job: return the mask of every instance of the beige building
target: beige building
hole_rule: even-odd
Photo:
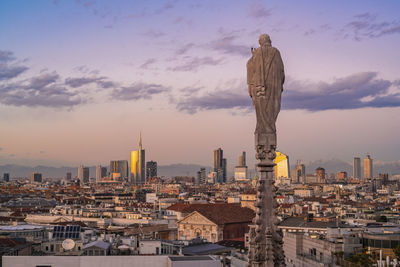
[[[248,191],[250,192],[245,192],[241,194],[241,206],[244,207],[249,208],[255,211],[256,191],[252,192]]]
[[[183,204],[179,205],[175,205],[168,208],[170,209],[180,210],[181,215],[191,211],[191,212],[182,219],[177,221],[178,231],[178,239],[183,240],[189,240],[200,237],[214,243],[222,240],[239,239],[244,238],[245,233],[248,233],[249,227],[255,214],[251,209],[242,207],[238,204]]]
[[[373,161],[370,156],[371,155],[367,155],[365,159],[364,160],[364,179],[369,179],[373,178]]]

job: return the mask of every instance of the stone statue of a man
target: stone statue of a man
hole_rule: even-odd
[[[271,41],[268,34],[261,34],[259,40],[260,47],[252,50],[252,56],[247,63],[247,80],[249,93],[256,111],[257,123],[255,131],[256,158],[262,163],[271,164],[275,156],[276,142],[276,121],[281,105],[281,93],[283,89],[283,84],[285,79],[284,68],[279,50],[271,46]]]

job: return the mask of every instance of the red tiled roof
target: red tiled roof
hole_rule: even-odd
[[[195,211],[199,212],[201,214],[218,225],[232,223],[251,222],[255,215],[254,211],[248,208],[242,207],[238,204],[189,204],[177,203],[167,209],[178,211],[189,214]]]

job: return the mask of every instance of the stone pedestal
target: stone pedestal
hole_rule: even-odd
[[[282,248],[282,238],[281,233],[277,228],[278,221],[276,214],[277,203],[275,199],[275,194],[276,188],[274,185],[274,178],[273,169],[275,165],[272,161],[270,162],[262,161],[257,166],[259,177],[257,185],[257,197],[255,205],[256,207],[256,215],[253,221],[254,225],[251,227],[250,234],[249,267],[266,267],[285,266],[284,255]]]

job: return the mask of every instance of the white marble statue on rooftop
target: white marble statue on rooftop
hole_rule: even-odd
[[[276,143],[277,145],[276,134],[276,122],[278,114],[280,110],[281,102],[281,93],[283,89],[283,85],[285,78],[284,67],[279,50],[272,46],[270,38],[268,34],[262,34],[259,39],[260,48],[252,49],[252,56],[247,63],[247,80],[249,93],[256,111],[257,123],[255,133],[256,158],[262,163],[271,162],[275,157]]]

